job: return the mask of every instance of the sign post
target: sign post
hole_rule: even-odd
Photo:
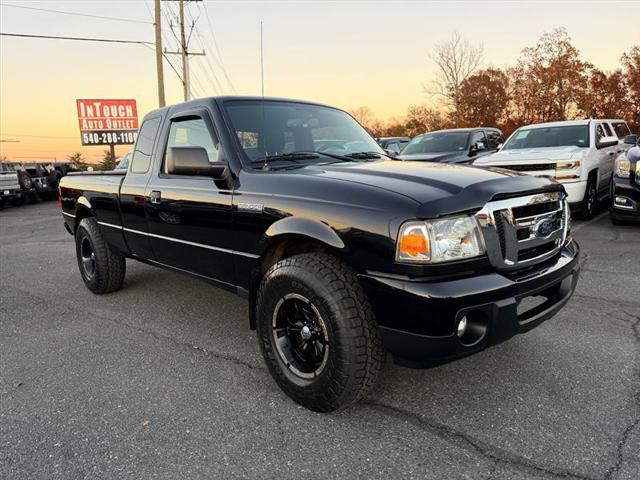
[[[76,101],[82,146],[98,145],[109,146],[111,157],[115,161],[115,145],[131,145],[135,143],[139,126],[138,122],[136,101],[132,99],[77,99]]]

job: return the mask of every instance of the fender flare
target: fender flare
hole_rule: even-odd
[[[281,238],[292,235],[306,237],[320,242],[338,250],[345,250],[346,247],[343,241],[334,230],[328,225],[322,222],[306,217],[295,217],[286,217],[275,222],[267,229],[261,241],[261,254],[265,252],[271,245]]]

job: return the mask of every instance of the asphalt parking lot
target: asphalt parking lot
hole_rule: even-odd
[[[123,291],[98,297],[86,290],[78,273],[72,238],[65,232],[55,201],[0,211],[0,475],[1,479],[298,478],[545,479],[549,478],[638,479],[640,471],[640,227],[613,226],[605,213],[588,223],[574,222],[575,235],[583,249],[583,271],[575,296],[560,314],[531,332],[469,358],[430,370],[409,370],[388,361],[376,390],[364,402],[337,414],[316,414],[297,406],[280,391],[264,367],[254,333],[248,329],[246,301],[196,280],[130,261]]]

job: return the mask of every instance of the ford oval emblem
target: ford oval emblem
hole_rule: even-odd
[[[534,232],[536,237],[547,237],[557,229],[557,225],[555,219],[544,219],[540,221],[535,225]]]

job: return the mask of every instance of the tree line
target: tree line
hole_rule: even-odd
[[[436,66],[436,75],[431,83],[423,86],[424,92],[436,100],[435,106],[428,103],[409,106],[406,116],[385,121],[376,118],[368,107],[358,108],[350,113],[374,136],[414,136],[421,133],[448,128],[485,126],[500,128],[506,136],[523,125],[545,122],[586,118],[623,118],[634,133],[640,133],[640,46],[634,46],[620,58],[620,67],[608,72],[602,71],[582,58],[565,28],[558,28],[541,36],[536,45],[524,48],[514,65],[508,68],[488,67],[482,68],[484,53],[482,45],[473,46],[455,32],[449,40],[436,44],[429,56]]]

